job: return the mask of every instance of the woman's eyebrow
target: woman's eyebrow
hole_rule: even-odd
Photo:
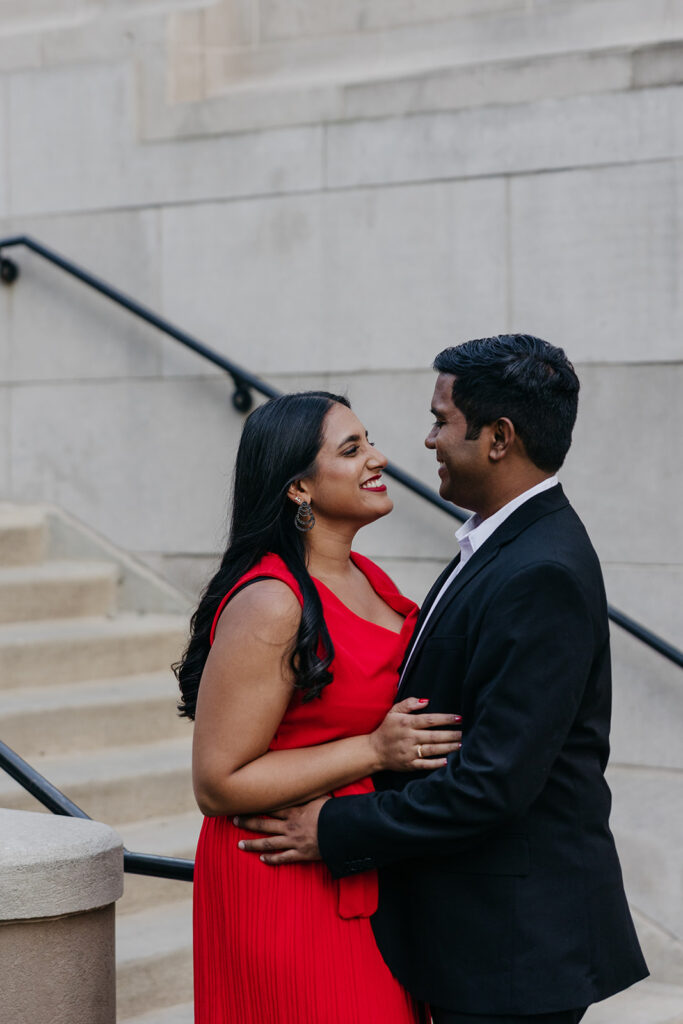
[[[338,450],[350,442],[357,442],[361,440],[361,435],[357,434],[347,436],[338,446]],[[369,434],[366,430],[365,435],[366,440]]]

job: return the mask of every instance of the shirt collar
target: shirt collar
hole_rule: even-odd
[[[488,518],[482,520],[480,516],[475,513],[456,531],[455,536],[462,550],[467,550],[469,554],[473,554],[517,508],[536,495],[557,485],[559,481],[557,476],[553,475],[517,496]]]

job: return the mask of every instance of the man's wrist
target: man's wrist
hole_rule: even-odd
[[[331,850],[326,856],[326,842],[325,837],[327,831],[325,827],[325,823],[329,816],[330,812],[330,807],[334,804],[336,799],[333,796],[324,802],[319,812],[317,824],[317,841],[321,859],[329,866],[328,856],[331,854]]]
[[[374,862],[368,857],[361,857],[359,851],[354,851],[349,847],[348,838],[350,834],[348,830],[348,808],[353,806],[356,802],[368,800],[370,794],[335,797],[325,802],[321,808],[318,819],[318,847],[321,858],[335,878],[340,878],[375,867]]]

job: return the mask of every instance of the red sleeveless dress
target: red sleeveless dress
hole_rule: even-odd
[[[196,854],[194,892],[194,944],[195,1024],[418,1024],[418,1007],[390,973],[377,948],[369,919],[377,906],[377,879],[374,871],[335,881],[322,862],[269,867],[256,856],[239,850],[236,843],[251,835],[235,827],[229,817],[213,817],[204,819]],[[386,603],[405,618],[400,635],[363,619],[348,609],[324,584],[314,579],[334,648],[333,679],[318,698],[304,704],[296,692],[269,749],[301,748],[375,730],[395,700],[399,667],[417,616],[417,605],[401,595],[388,576],[368,559],[353,552],[352,559]],[[249,571],[224,598],[215,617],[212,638],[219,615],[237,588],[257,577],[277,578],[288,584],[302,603],[300,587],[279,556],[268,555]],[[370,777],[336,791],[334,795],[362,794],[373,789]]]

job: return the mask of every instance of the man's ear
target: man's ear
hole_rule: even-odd
[[[489,458],[493,461],[499,461],[505,457],[513,446],[517,435],[512,421],[506,417],[502,417],[490,424],[491,438],[491,443],[489,453]]]

